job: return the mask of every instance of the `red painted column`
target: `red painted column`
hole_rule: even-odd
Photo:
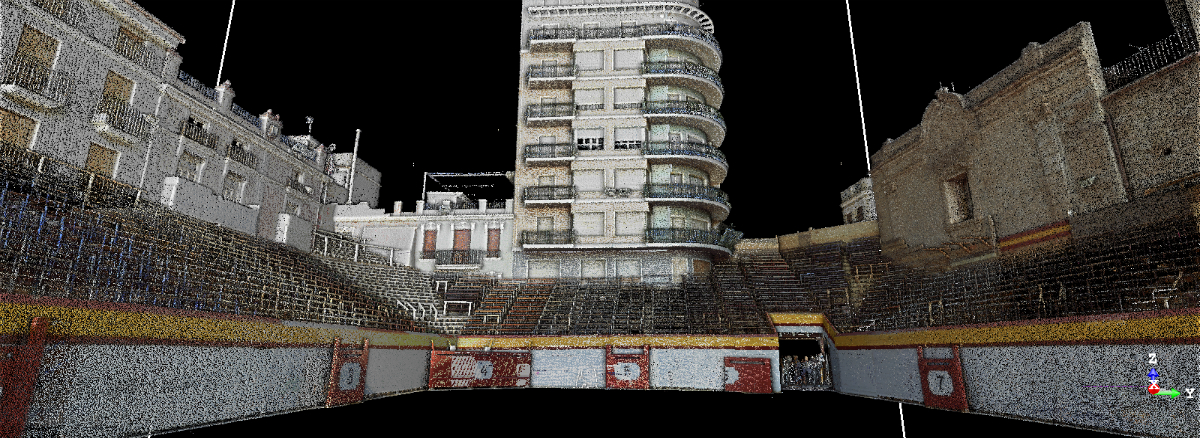
[[[924,356],[924,346],[917,346],[919,371],[922,379],[922,386],[925,406],[963,412],[969,411],[958,346],[950,346],[953,354],[951,359],[929,359]]]
[[[25,346],[0,348],[0,401],[0,438],[20,438],[23,432],[43,356],[46,332],[49,322],[48,318],[38,317],[31,321],[29,338]]]
[[[338,338],[335,337],[330,377],[327,389],[326,407],[363,402],[365,390],[365,380],[369,355],[369,339],[364,339],[361,350],[355,349],[350,345],[343,346]]]

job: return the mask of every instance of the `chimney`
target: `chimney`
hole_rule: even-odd
[[[230,81],[226,80],[225,82],[217,86],[215,89],[217,93],[218,108],[219,110],[228,114],[231,110],[232,101],[235,96],[235,94],[231,87]]]
[[[182,62],[182,57],[173,49],[167,51],[164,60],[162,71],[160,72],[163,78],[167,80],[178,79],[178,74],[180,66]]]

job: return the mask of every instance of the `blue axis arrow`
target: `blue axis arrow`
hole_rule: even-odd
[[[1147,375],[1151,380],[1155,380],[1159,376],[1155,369],[1153,367]]]

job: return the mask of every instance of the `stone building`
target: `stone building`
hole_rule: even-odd
[[[1063,238],[1081,237],[1149,223],[1189,212],[1195,202],[1192,186],[1200,158],[1200,121],[1194,97],[1200,88],[1196,33],[1198,3],[1193,1],[1167,1],[1177,32],[1126,60],[1102,69],[1089,23],[1081,22],[1044,44],[1029,43],[1017,61],[964,95],[938,89],[920,124],[897,139],[890,139],[871,158],[879,216],[879,235],[884,253],[904,264],[937,267],[986,260],[1004,252],[1020,252],[1049,245]]]
[[[496,196],[502,193],[511,195],[511,182],[505,174],[431,174],[433,178],[442,179],[437,191],[427,191],[412,212],[402,212],[402,202],[397,201],[392,214],[385,213],[383,209],[369,209],[366,203],[337,207],[336,231],[356,237],[378,256],[388,259],[389,263],[414,267],[429,274],[470,274],[509,278],[513,276],[513,258],[510,244],[514,232],[512,199],[487,199],[482,196]],[[459,181],[450,184],[447,179]]]
[[[841,207],[844,220],[844,224],[849,224],[864,221],[873,221],[877,219],[871,177],[862,178],[852,186],[841,192]]]
[[[726,126],[719,110],[725,94],[718,74],[724,56],[713,34],[713,22],[699,9],[697,0],[590,5],[583,1],[524,0],[522,4],[522,22],[514,217],[514,276],[532,278],[619,278],[661,282],[680,281],[683,275],[707,273],[713,262],[731,255],[732,239],[722,223],[730,212],[729,198],[720,188],[729,168],[721,151]]]
[[[228,81],[212,89],[179,69],[182,59],[175,50],[185,39],[130,1],[21,0],[0,4],[0,24],[13,35],[0,41],[0,65],[4,67],[0,90],[0,141],[7,147],[32,150],[136,188],[138,196],[154,196],[175,211],[250,234],[287,243],[307,251],[314,228],[333,229],[333,202],[346,199],[346,191],[326,173],[327,148],[310,136],[283,136],[280,116],[269,111],[256,117],[233,102],[235,93]]]

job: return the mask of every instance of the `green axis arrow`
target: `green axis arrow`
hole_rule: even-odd
[[[1180,392],[1174,389],[1169,389],[1171,390],[1161,391],[1156,394],[1157,395],[1164,395],[1169,396],[1172,398],[1176,398],[1179,394],[1180,396]]]

